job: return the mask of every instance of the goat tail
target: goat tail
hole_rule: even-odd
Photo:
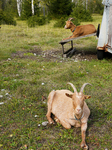
[[[46,116],[50,124],[54,123],[53,119],[51,118],[52,108],[52,103],[54,98],[55,92],[56,91],[51,91],[48,97],[48,101],[47,106],[48,104],[48,110]]]

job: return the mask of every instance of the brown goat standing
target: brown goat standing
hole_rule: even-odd
[[[91,34],[96,32],[96,29],[94,25],[90,24],[77,26],[72,23],[74,22],[70,21],[74,18],[69,18],[67,22],[66,20],[66,24],[64,28],[66,29],[70,29],[73,34],[73,35],[67,38],[63,39],[64,40],[77,37],[86,35]]]
[[[81,144],[81,148],[83,148],[88,149],[88,145],[87,147],[85,140],[87,125],[88,118],[90,114],[90,111],[85,101],[85,99],[88,99],[92,96],[84,95],[83,92],[84,88],[88,83],[83,84],[83,85],[79,93],[77,91],[75,87],[72,83],[67,83],[71,85],[74,90],[74,93],[68,90],[61,90],[51,91],[48,97],[48,108],[47,115],[46,115],[48,120],[50,124],[53,124],[54,122],[52,118],[51,117],[51,113],[54,114],[55,118],[55,121],[60,123],[64,127],[67,129],[70,129],[71,127],[72,126],[77,127],[81,127],[82,140]]]

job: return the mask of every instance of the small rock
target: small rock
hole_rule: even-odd
[[[34,53],[34,56],[36,56],[36,53]]]
[[[35,118],[40,116],[36,115],[35,114]]]
[[[49,121],[44,121],[46,122],[42,122],[43,127],[44,126],[47,126],[48,122]]]
[[[78,62],[78,61],[77,57],[74,61],[74,62]]]
[[[4,94],[7,96],[10,94],[8,93]]]
[[[1,89],[1,91],[5,91],[5,89]]]
[[[63,54],[63,58],[66,58],[67,57],[66,54]]]
[[[41,84],[44,85],[44,83]]]
[[[0,95],[0,98],[3,98],[3,95]]]
[[[4,103],[5,102],[0,102],[0,105],[3,105]]]
[[[38,127],[40,127],[40,124],[38,124]]]
[[[8,61],[11,61],[11,58],[8,58]]]

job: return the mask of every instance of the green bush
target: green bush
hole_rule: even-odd
[[[0,24],[5,24],[12,25],[16,26],[16,22],[11,14],[10,14],[6,12],[2,12],[4,11],[0,10]]]
[[[0,26],[2,24],[3,18],[3,12],[0,8]]]
[[[37,22],[36,18],[38,17],[34,16],[31,16],[28,20],[27,22],[29,27],[34,27],[38,24],[37,23],[36,20]]]
[[[46,22],[46,17],[42,16],[41,16],[37,18],[37,21],[38,25],[44,25]]]
[[[81,21],[85,21],[83,22],[89,21],[93,21],[93,19],[90,12],[88,11],[90,10],[86,10],[86,9],[82,3],[80,2],[74,7],[73,8],[73,13],[72,11],[71,15],[74,19],[74,16],[80,20]]]
[[[16,26],[16,22],[12,16],[11,14],[5,14],[4,12],[4,23],[9,25],[13,25]]]
[[[60,27],[60,28],[65,26],[66,23],[65,23],[68,19],[69,18],[71,17],[61,17],[61,18],[57,20],[57,21],[54,25],[54,27]],[[72,19],[72,21],[76,26],[79,25],[80,25],[80,22],[79,21],[75,16],[73,21]]]
[[[35,15],[36,16],[31,16],[28,20],[27,22],[29,27],[36,27],[34,26],[39,25],[40,26],[46,24],[44,23],[49,23],[49,20],[46,18],[48,17],[40,16],[39,17]]]

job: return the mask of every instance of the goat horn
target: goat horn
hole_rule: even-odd
[[[81,88],[80,91],[81,92],[83,93],[83,91],[86,85],[92,85],[89,83],[84,83]]]
[[[75,18],[69,18],[68,21],[70,21]]]
[[[67,84],[71,85],[72,89],[73,87],[74,92],[77,92],[77,90],[73,84],[69,82]]]

